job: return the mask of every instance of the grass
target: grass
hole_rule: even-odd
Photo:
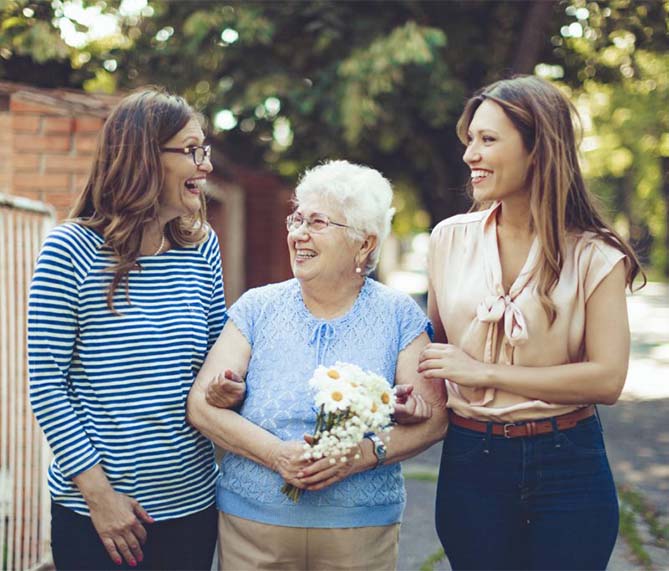
[[[410,480],[429,482],[437,483],[438,478],[438,472],[436,471],[425,470],[421,469],[413,470],[408,469],[403,472],[404,478]]]
[[[435,566],[446,557],[443,549],[439,549],[434,553],[427,558],[420,566],[420,571],[433,571]]]
[[[620,486],[618,491],[621,502],[629,505],[634,512],[646,523],[653,538],[655,545],[665,549],[669,547],[669,525],[663,525],[660,520],[659,514],[642,494],[628,486]]]
[[[652,561],[646,550],[639,534],[636,522],[636,516],[634,508],[624,501],[621,496],[620,509],[620,515],[619,534],[624,540],[631,552],[633,557],[639,565],[648,570],[652,570]]]

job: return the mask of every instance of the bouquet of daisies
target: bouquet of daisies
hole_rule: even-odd
[[[386,379],[379,375],[362,369],[354,364],[338,362],[332,367],[319,366],[308,383],[315,393],[315,405],[318,411],[312,444],[305,444],[304,458],[315,460],[328,457],[333,465],[338,456],[343,463],[347,461],[347,456],[363,439],[366,433],[388,432],[391,428],[391,418],[395,405],[395,394]],[[297,503],[302,490],[290,484],[284,484],[281,491]],[[354,458],[358,459],[360,454],[356,453]]]

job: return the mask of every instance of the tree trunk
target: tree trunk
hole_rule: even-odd
[[[663,156],[661,159],[661,179],[662,183],[661,188],[661,192],[664,202],[665,217],[664,234],[664,261],[662,270],[664,278],[669,278],[669,157]]]
[[[511,69],[512,73],[523,74],[532,74],[535,66],[538,62],[546,43],[548,36],[548,28],[557,4],[554,0],[535,0],[530,3],[530,7],[527,12]]]
[[[461,159],[462,147],[455,134],[442,134],[438,140],[432,140],[428,147],[430,155],[431,168],[429,174],[420,184],[420,193],[423,204],[430,215],[433,227],[442,220],[456,214],[465,212],[469,209],[471,202],[466,191],[467,169]]]

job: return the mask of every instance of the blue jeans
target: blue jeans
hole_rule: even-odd
[[[617,538],[619,518],[617,496],[605,449],[599,419],[594,415],[571,429],[537,436],[510,439],[472,431],[453,425],[449,427],[442,454],[436,502],[436,528],[446,554],[454,570],[477,569],[588,570],[605,569]]]

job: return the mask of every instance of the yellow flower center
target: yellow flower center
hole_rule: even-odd
[[[376,403],[372,403],[371,410],[374,414],[378,409],[378,405]]]
[[[384,404],[389,404],[390,400],[390,395],[386,392],[384,392],[381,396],[381,400],[383,403]]]
[[[343,399],[343,395],[342,393],[338,391],[334,391],[331,395],[331,397],[333,400],[338,402],[342,400]]]
[[[335,379],[335,380],[340,378],[340,375],[337,370],[331,369],[329,370],[328,370],[327,374],[330,378]]]

